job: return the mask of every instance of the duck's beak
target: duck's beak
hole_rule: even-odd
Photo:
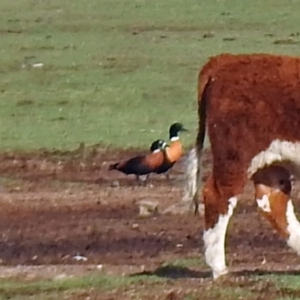
[[[189,130],[183,127],[183,128],[180,130],[184,132],[188,132]]]

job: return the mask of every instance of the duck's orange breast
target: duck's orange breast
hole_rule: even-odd
[[[147,165],[152,168],[156,168],[160,166],[164,161],[164,154],[162,152],[158,152],[156,153],[152,153],[146,156],[144,162]]]
[[[183,154],[183,148],[181,143],[178,139],[178,141],[175,141],[171,142],[170,147],[167,147],[166,150],[167,157],[170,162],[175,162],[179,160]]]

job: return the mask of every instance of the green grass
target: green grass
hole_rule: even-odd
[[[99,275],[95,275],[82,277],[63,279],[48,280],[26,281],[14,279],[10,280],[4,279],[0,279],[0,299],[51,299],[61,299],[61,295],[65,293],[74,293],[86,290],[99,293],[114,290],[128,286],[144,284],[146,282],[150,284],[163,281],[163,279],[153,276],[126,277],[105,275],[104,273]]]
[[[5,279],[0,279],[0,300],[5,299],[12,299],[16,300],[27,299],[41,300],[54,299],[103,299],[104,295],[110,295],[109,299],[118,299],[122,294],[122,299],[148,299],[161,295],[161,299],[170,299],[165,297],[167,292],[174,294],[175,299],[193,300],[196,299],[209,300],[222,299],[233,300],[237,299],[252,300],[256,299],[273,300],[295,300],[300,298],[300,287],[298,275],[279,274],[277,275],[247,275],[244,277],[230,278],[224,281],[218,281],[214,282],[211,280],[201,281],[200,279],[184,278],[179,278],[175,279],[163,277],[156,275],[116,276],[108,275],[101,273],[87,276],[62,279],[42,280],[29,281],[21,278]],[[188,262],[179,264],[187,266]]]
[[[157,137],[168,138],[167,129],[174,120],[182,122],[192,131],[184,136],[184,143],[188,145],[194,141],[197,121],[196,110],[196,83],[198,71],[209,56],[224,52],[240,53],[261,52],[299,54],[299,37],[300,1],[270,0],[233,0],[209,1],[185,0],[151,0],[105,0],[56,0],[48,1],[18,0],[12,1],[2,0],[0,14],[1,51],[0,60],[0,130],[1,150],[12,149],[34,149],[42,147],[68,149],[76,147],[81,141],[89,144],[100,143],[115,147],[147,147]],[[44,63],[43,68],[32,68],[32,63]]]

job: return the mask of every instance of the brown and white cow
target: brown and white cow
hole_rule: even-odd
[[[287,241],[290,247],[300,254],[300,225],[294,213],[294,209],[291,198],[291,175],[299,176],[300,166],[300,58],[262,54],[244,55],[223,54],[212,58],[206,63],[200,72],[198,81],[199,129],[195,149],[191,151],[187,172],[192,172],[186,175],[190,178],[186,194],[197,200],[200,183],[200,159],[207,127],[213,158],[213,167],[210,175],[204,184],[202,192],[204,206],[205,210],[204,215],[205,220],[203,237],[204,241],[206,261],[212,270],[214,279],[228,272],[225,260],[225,236],[228,223],[245,185],[249,178],[254,182],[256,202],[261,212]]]

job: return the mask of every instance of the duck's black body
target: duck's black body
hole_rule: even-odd
[[[151,173],[155,172],[157,167],[163,164],[164,160],[164,155],[162,151],[163,146],[164,148],[166,144],[163,140],[158,140],[153,142],[150,149],[152,152],[147,155],[140,155],[132,158],[126,161],[121,162],[113,164],[109,166],[109,170],[116,170],[121,172],[127,175],[132,175],[130,174],[136,175],[138,182],[139,180],[139,176],[145,175],[149,175]],[[146,180],[149,178],[147,176]]]
[[[152,172],[153,171],[153,167],[151,164],[151,153],[150,155],[144,156],[137,156],[130,159],[126,161],[113,164],[108,168],[111,170],[117,170],[127,175],[131,175],[132,174],[141,176],[142,175],[146,175]],[[150,162],[149,160],[150,157]]]
[[[161,174],[165,173],[171,169],[174,165],[177,162],[164,162],[162,165],[155,169],[155,173],[157,174]]]

